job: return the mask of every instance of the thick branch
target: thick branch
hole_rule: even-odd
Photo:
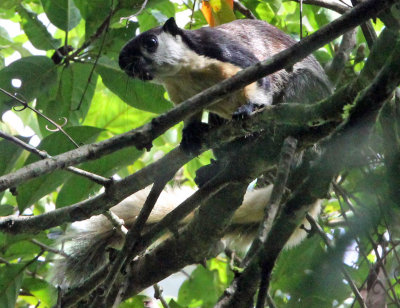
[[[344,34],[339,49],[336,54],[329,66],[326,70],[326,72],[332,84],[336,85],[342,74],[351,52],[355,46],[356,42],[356,28]]]
[[[282,147],[281,155],[277,170],[276,178],[271,196],[271,197],[266,208],[265,215],[263,220],[259,227],[258,236],[253,242],[251,248],[246,256],[246,260],[252,258],[259,250],[262,245],[265,241],[269,232],[270,232],[274,221],[278,212],[281,201],[286,185],[290,169],[295,152],[297,143],[295,139],[287,137]],[[266,276],[261,276],[261,281],[258,294],[257,303],[257,308],[264,308],[268,292],[267,286],[269,283]]]
[[[94,308],[103,306],[106,300],[110,290],[114,284],[122,268],[126,261],[132,259],[131,252],[133,249],[143,230],[152,210],[165,186],[174,174],[167,174],[155,182],[134,224],[126,235],[125,242],[123,247],[111,264],[111,268],[103,284],[104,289],[105,291],[102,296],[97,296],[90,306]]]
[[[250,248],[245,257],[241,263],[241,267],[248,265],[248,261],[257,253],[264,242],[267,235],[271,228],[277,214],[285,189],[292,161],[297,145],[297,140],[291,137],[285,139],[280,156],[280,159],[277,168],[276,177],[270,199],[265,208],[264,220],[259,224],[258,234],[257,238],[254,239]]]
[[[361,28],[364,36],[366,40],[367,44],[370,49],[372,48],[375,40],[376,40],[377,36],[374,28],[371,22],[372,21],[366,21],[365,23],[361,24]],[[353,6],[359,5],[362,1],[358,0],[351,0]]]
[[[12,233],[33,233],[69,222],[77,221],[87,219],[96,214],[100,214],[118,203],[133,193],[151,184],[158,178],[166,174],[170,174],[175,172],[192,158],[179,149],[175,149],[156,162],[121,180],[117,181],[108,187],[105,192],[87,200],[62,208],[36,216],[26,217],[20,217],[10,216],[0,219],[0,230]]]

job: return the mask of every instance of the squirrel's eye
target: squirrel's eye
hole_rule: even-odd
[[[143,42],[143,46],[147,51],[151,52],[153,52],[157,49],[158,45],[158,41],[156,36],[152,35],[144,38],[142,44]]]

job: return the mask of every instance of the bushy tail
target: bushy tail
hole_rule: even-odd
[[[59,260],[56,264],[54,280],[63,288],[80,283],[107,262],[110,248],[118,249],[122,247],[123,239],[104,216],[100,215],[87,220],[73,224],[72,228],[63,239],[72,243],[66,246],[66,250],[70,257]],[[228,245],[238,249],[248,246],[256,234],[259,222],[264,217],[264,209],[269,200],[272,189],[272,185],[263,188],[249,191],[245,194],[243,203],[234,215],[231,226],[225,238]],[[169,187],[162,192],[148,220],[149,225],[159,221],[168,213],[195,192],[194,188],[186,187]],[[146,188],[127,198],[111,209],[119,218],[123,219],[127,227],[131,226],[139,213],[151,188]],[[294,246],[303,240],[307,234],[304,230],[298,229],[291,237],[285,247]],[[321,205],[317,202],[309,212],[314,218],[318,215]]]
[[[106,263],[113,248],[118,249],[122,248],[123,242],[123,238],[121,234],[115,230],[110,222],[102,215],[96,215],[87,220],[74,223],[60,241],[66,243],[65,249],[69,257],[58,260],[55,265],[53,281],[64,288],[79,284]],[[195,190],[187,186],[181,187],[168,187],[161,193],[147,222],[149,224],[153,224],[159,221],[168,213],[195,192]],[[150,191],[149,187],[134,193],[112,208],[111,211],[124,221],[125,226],[130,227],[138,215]]]

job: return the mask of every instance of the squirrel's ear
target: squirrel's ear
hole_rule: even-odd
[[[167,32],[174,36],[175,36],[180,33],[181,30],[177,25],[175,21],[174,17],[172,17],[168,19],[163,26],[162,29],[165,32]]]

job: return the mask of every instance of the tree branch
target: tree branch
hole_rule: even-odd
[[[234,10],[236,10],[238,11],[246,17],[246,18],[251,19],[257,19],[253,13],[252,14],[251,10],[244,6],[240,1],[236,0],[234,0],[233,4],[234,6]]]
[[[249,262],[259,250],[262,245],[265,241],[265,239],[272,226],[279,208],[280,203],[285,190],[290,168],[297,144],[297,140],[291,137],[285,139],[280,155],[280,158],[277,169],[276,177],[270,199],[265,208],[264,220],[261,222],[257,233],[258,235],[253,241],[251,246],[241,264],[241,268],[247,266]]]
[[[374,43],[377,38],[377,36],[371,21],[366,21],[365,23],[361,24],[361,28],[364,36],[366,40],[367,44],[370,49],[372,48]],[[361,5],[362,1],[356,0],[351,0],[353,6]]]
[[[49,158],[53,158],[46,152],[38,149],[34,147],[29,144],[24,142],[16,137],[5,133],[0,130],[0,137],[4,139],[14,143],[24,149],[44,159]],[[112,180],[90,172],[74,167],[70,166],[65,169],[77,175],[87,178],[92,181],[96,183],[106,187]]]
[[[19,217],[11,216],[0,218],[0,230],[11,233],[35,233],[64,223],[88,219],[93,215],[102,213],[135,192],[153,183],[156,179],[164,174],[175,172],[183,165],[189,161],[191,157],[184,154],[182,150],[179,148],[172,151],[156,162],[121,180],[115,181],[112,185],[108,186],[105,192],[94,197],[78,203],[36,216],[26,217]]]
[[[279,208],[286,185],[290,169],[295,152],[297,143],[295,139],[290,137],[286,138],[282,147],[279,164],[278,165],[276,177],[270,199],[266,208],[264,218],[259,227],[257,238],[253,242],[249,251],[246,256],[245,261],[241,264],[245,264],[259,251],[266,239],[268,234],[271,230],[274,221],[278,212]],[[267,280],[267,276],[261,276],[261,281],[259,289],[256,308],[264,308],[268,292],[268,287],[269,283]]]
[[[145,225],[156,202],[168,181],[170,180],[173,174],[165,174],[162,178],[158,179],[154,184],[134,224],[126,235],[125,242],[123,247],[114,260],[111,265],[111,268],[103,284],[103,288],[105,291],[101,296],[97,296],[95,300],[92,303],[90,307],[96,308],[104,304],[122,268],[126,261],[131,259],[131,252],[136,244]]]
[[[342,74],[351,52],[356,44],[356,29],[354,29],[344,34],[338,51],[332,61],[328,67],[325,71],[333,85],[336,85]]]
[[[306,4],[313,5],[329,9],[334,11],[340,14],[343,14],[350,10],[351,8],[350,6],[346,6],[329,0],[303,0],[303,4]],[[291,0],[298,3],[301,1],[299,0]]]

